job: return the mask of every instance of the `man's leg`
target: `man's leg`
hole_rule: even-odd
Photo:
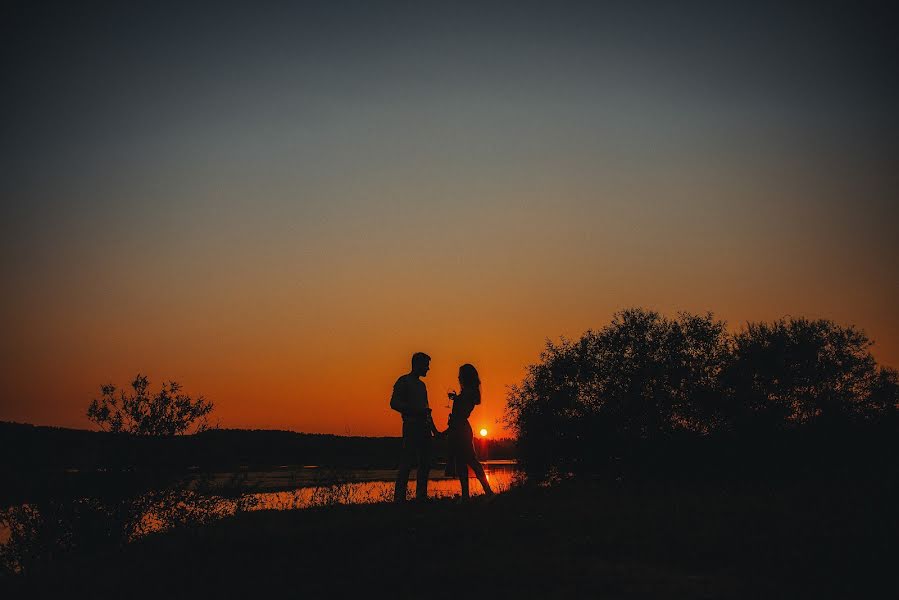
[[[408,482],[411,468],[410,470],[409,462],[403,458],[400,464],[395,485],[394,502],[404,502],[406,498],[406,494],[408,486]]]
[[[427,486],[431,462],[431,440],[429,431],[424,431],[419,439],[419,449],[418,454],[419,460],[419,464],[417,472],[416,497],[419,501],[427,498]]]
[[[413,453],[413,441],[408,434],[408,428],[405,422],[403,426],[403,431],[401,455],[395,485],[394,502],[404,502],[406,497]]]

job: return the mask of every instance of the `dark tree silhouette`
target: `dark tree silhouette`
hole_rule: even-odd
[[[863,332],[825,320],[785,319],[771,323],[750,323],[743,331],[729,335],[725,323],[709,315],[680,314],[672,320],[655,312],[637,308],[617,312],[608,326],[596,331],[588,331],[577,341],[548,342],[538,362],[530,366],[523,381],[509,390],[506,420],[518,436],[520,457],[526,469],[539,478],[551,471],[571,472],[588,471],[654,447],[657,451],[669,441],[728,435],[745,431],[760,433],[796,428],[809,423],[851,423],[893,420],[899,405],[899,379],[895,370],[878,366],[869,352],[871,343]]]
[[[629,309],[616,314],[609,325],[598,331],[588,331],[576,342],[563,339],[559,344],[548,342],[539,362],[530,366],[523,382],[511,388],[508,400],[507,420],[518,436],[522,460],[539,472],[551,466],[569,469],[591,468],[615,449],[620,450],[642,440],[651,440],[681,429],[706,431],[717,424],[720,372],[725,368],[729,352],[725,325],[710,314],[699,316],[682,313],[672,321],[655,312],[639,309]]]
[[[870,419],[887,416],[894,413],[899,399],[896,370],[878,366],[870,352],[871,342],[864,333],[852,327],[844,327],[827,320],[810,320],[802,318],[790,318],[768,323],[749,323],[744,330],[734,335],[731,364],[724,375],[725,385],[732,396],[732,406],[738,410],[732,416],[738,428],[745,419],[760,421],[771,426],[792,427],[818,420]]]
[[[101,386],[101,398],[92,400],[87,411],[87,417],[103,429],[115,432],[122,432],[138,435],[167,436],[183,434],[193,427],[196,433],[208,428],[207,417],[214,407],[213,403],[201,396],[195,399],[181,393],[181,386],[173,381],[163,383],[161,390],[154,395],[149,394],[149,381],[146,376],[138,374],[131,385],[135,393],[129,394],[122,390],[118,394],[115,386],[111,384]]]
[[[0,511],[0,524],[10,531],[9,543],[0,546],[0,573],[39,574],[62,555],[76,553],[87,554],[121,548],[126,543],[156,528],[205,523],[218,515],[244,509],[247,504],[243,499],[231,501],[224,497],[228,492],[240,491],[240,486],[217,486],[208,474],[187,473],[173,466],[166,456],[166,446],[177,442],[170,438],[192,430],[198,432],[207,429],[206,418],[213,409],[213,403],[202,397],[194,398],[182,393],[179,383],[167,381],[155,395],[150,392],[148,377],[138,374],[131,385],[133,393],[120,392],[111,384],[101,386],[101,397],[93,400],[87,410],[88,418],[105,430],[131,435],[117,436],[112,445],[101,444],[93,449],[105,468],[96,470],[84,490],[77,489],[77,481],[62,480],[53,493]],[[153,451],[148,461],[128,461],[142,454],[151,454],[146,449]],[[174,449],[185,461],[185,444],[179,443]],[[93,436],[109,437],[95,432]],[[188,439],[177,438],[178,443]]]

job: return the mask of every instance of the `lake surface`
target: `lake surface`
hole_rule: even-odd
[[[362,504],[393,501],[396,470],[355,471],[344,481],[337,481],[290,490],[254,493],[255,504],[247,510],[281,510],[337,504]],[[508,490],[517,475],[517,467],[514,461],[488,461],[483,463],[487,477],[492,489],[499,494]],[[431,469],[428,486],[428,496],[432,498],[447,498],[461,495],[461,485],[458,479],[445,477],[442,469]],[[483,495],[483,491],[478,481],[470,476],[469,487],[471,496]],[[411,474],[406,497],[413,498],[416,492],[415,471]]]
[[[336,470],[307,465],[260,471],[212,474],[212,482],[218,484],[237,482],[253,491],[234,498],[218,498],[204,509],[209,517],[226,517],[241,511],[270,510],[289,510],[345,504],[368,504],[393,500],[396,470],[382,469],[354,470]],[[484,461],[483,465],[492,488],[497,494],[508,490],[519,475],[515,461]],[[428,498],[450,498],[462,494],[459,479],[446,477],[442,467],[430,471],[428,487]],[[165,529],[171,525],[165,510],[155,510],[151,507],[141,518],[141,535]],[[472,497],[484,494],[480,483],[471,476],[469,486]],[[413,499],[416,492],[415,471],[412,470],[406,496]],[[6,543],[10,536],[10,529],[0,522],[0,544]]]

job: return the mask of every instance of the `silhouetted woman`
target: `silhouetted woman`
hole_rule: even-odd
[[[448,396],[454,402],[449,419],[449,426],[446,432],[448,443],[448,455],[446,473],[450,475],[454,474],[460,479],[462,498],[469,498],[468,467],[471,467],[482,486],[486,495],[491,496],[493,492],[486,477],[484,470],[475,453],[472,429],[468,419],[475,406],[481,403],[480,388],[480,381],[477,370],[470,364],[465,364],[460,367],[458,376],[461,389],[459,393],[449,392]]]

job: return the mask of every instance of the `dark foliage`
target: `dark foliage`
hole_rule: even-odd
[[[83,489],[72,487],[57,489],[54,495],[41,497],[27,503],[0,509],[0,526],[8,530],[9,538],[0,548],[0,577],[18,574],[40,576],[55,563],[79,555],[120,550],[126,543],[152,532],[170,528],[205,524],[217,518],[245,510],[254,504],[255,497],[245,492],[252,491],[237,478],[216,484],[205,474],[188,478],[164,471],[145,470],[108,473],[102,478],[93,480],[90,497],[83,495]]]
[[[538,362],[530,366],[523,381],[509,390],[507,420],[518,435],[520,458],[529,474],[539,479],[558,473],[595,472],[608,469],[662,467],[684,475],[701,465],[688,462],[688,458],[722,466],[718,458],[728,454],[740,464],[748,461],[758,467],[771,444],[797,451],[813,438],[826,446],[838,437],[871,443],[870,433],[888,437],[894,432],[899,401],[899,379],[895,370],[878,366],[869,352],[871,343],[863,332],[825,320],[785,319],[770,323],[751,323],[737,334],[729,334],[724,323],[710,315],[680,314],[674,320],[644,309],[630,309],[617,313],[606,328],[587,332],[577,341],[548,342]]]
[[[371,467],[394,468],[399,452],[400,438],[370,438],[296,433],[285,431],[211,430],[191,436],[147,436],[85,431],[0,422],[0,450],[7,458],[0,466],[0,477],[6,483],[0,490],[0,527],[9,532],[10,542],[0,545],[0,577],[17,573],[39,576],[54,563],[97,552],[114,551],[157,527],[195,526],[241,510],[254,500],[253,485],[246,480],[247,469],[268,469],[286,465],[316,464],[325,467],[314,471],[321,477],[310,484],[322,488],[315,501],[324,504],[338,500],[336,495],[348,489],[335,483],[334,474],[347,469]],[[509,442],[490,445],[491,456],[501,455],[512,448]],[[230,479],[212,478],[214,472],[236,473]]]
[[[103,429],[116,433],[127,433],[138,435],[169,436],[183,434],[193,426],[198,433],[208,428],[206,418],[215,406],[202,396],[195,399],[181,392],[181,385],[172,381],[163,384],[159,392],[154,395],[149,394],[149,379],[145,376],[138,374],[131,385],[135,393],[129,394],[111,384],[101,386],[101,397],[91,402],[87,411],[87,417]]]

